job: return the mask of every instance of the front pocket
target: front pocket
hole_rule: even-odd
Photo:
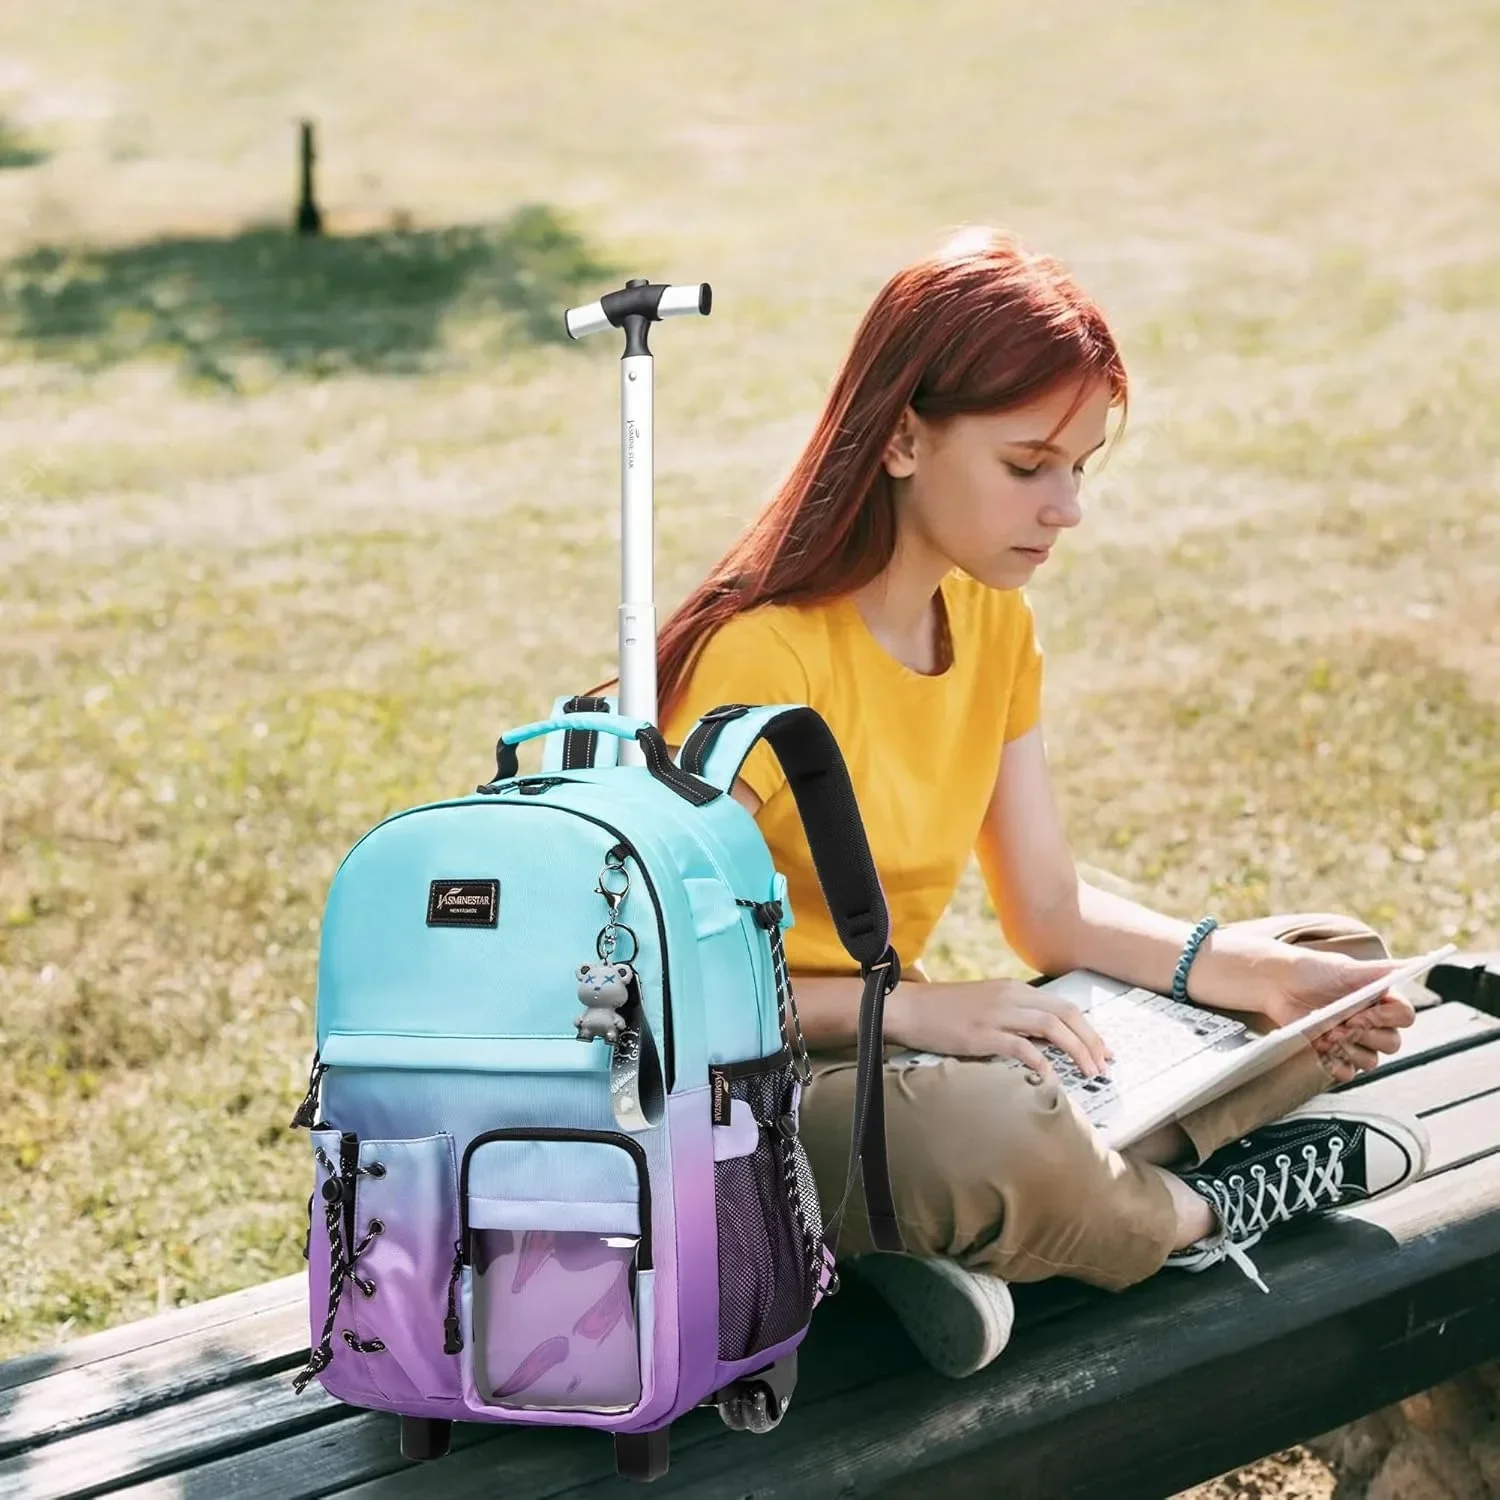
[[[486,1405],[519,1410],[629,1412],[642,1400],[642,1321],[649,1316],[641,1285],[651,1269],[649,1180],[644,1149],[626,1134],[567,1129],[516,1129],[487,1132],[474,1140],[465,1153],[460,1176],[463,1254],[470,1273],[469,1359],[475,1394]]]
[[[719,1283],[719,1358],[725,1362],[740,1360],[784,1342],[806,1327],[812,1312],[822,1227],[809,1164],[797,1135],[797,1092],[790,1056],[785,1050],[768,1058],[711,1069],[717,1087],[727,1088],[731,1107],[726,1125],[716,1126],[715,1177]]]
[[[328,1347],[332,1363],[323,1384],[333,1393],[361,1404],[383,1405],[395,1410],[428,1400],[457,1401],[463,1396],[461,1362],[444,1348],[444,1320],[458,1235],[457,1171],[452,1136],[445,1133],[417,1139],[359,1139],[351,1134],[320,1130],[313,1139],[322,1152],[312,1228],[314,1255],[310,1257],[314,1338],[318,1339],[331,1295],[338,1303]],[[337,1225],[328,1222],[324,1183],[338,1182]],[[336,1252],[342,1273],[335,1283],[330,1266]]]

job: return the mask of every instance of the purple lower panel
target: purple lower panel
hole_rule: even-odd
[[[666,1226],[665,1240],[676,1230],[673,1244],[675,1293],[672,1325],[659,1323],[663,1347],[669,1338],[676,1342],[671,1352],[676,1366],[672,1400],[659,1411],[631,1422],[628,1430],[645,1430],[682,1415],[713,1392],[718,1349],[718,1249],[714,1181],[714,1152],[709,1091],[707,1086],[670,1097],[667,1120],[670,1131],[675,1216]]]
[[[807,1329],[805,1328],[791,1338],[743,1360],[717,1364],[711,1390],[716,1390],[736,1379],[763,1369],[797,1349],[806,1337]]]

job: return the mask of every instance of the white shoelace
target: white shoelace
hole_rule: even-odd
[[[1273,1223],[1289,1221],[1300,1208],[1315,1211],[1338,1203],[1342,1198],[1343,1178],[1342,1154],[1346,1143],[1337,1135],[1329,1143],[1326,1161],[1320,1161],[1318,1148],[1310,1143],[1301,1148],[1304,1165],[1295,1175],[1291,1156],[1283,1152],[1274,1159],[1274,1173],[1257,1163],[1252,1166],[1248,1178],[1235,1173],[1226,1180],[1212,1179],[1201,1185],[1220,1220],[1221,1239],[1217,1245],[1203,1247],[1216,1258],[1226,1258],[1263,1291],[1270,1292],[1242,1244],[1255,1242]]]
[[[1326,1162],[1320,1162],[1318,1148],[1310,1143],[1300,1151],[1306,1167],[1294,1175],[1291,1156],[1283,1152],[1274,1159],[1275,1174],[1259,1163],[1252,1165],[1248,1179],[1236,1173],[1225,1181],[1213,1180],[1206,1184],[1229,1236],[1233,1241],[1261,1233],[1277,1222],[1289,1221],[1299,1209],[1316,1210],[1340,1201],[1343,1184],[1343,1139],[1335,1135],[1329,1143]]]

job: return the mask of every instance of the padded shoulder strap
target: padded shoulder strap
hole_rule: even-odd
[[[755,708],[729,704],[703,715],[683,743],[678,762],[684,770],[728,792],[747,754],[762,738],[771,746],[785,771],[805,832],[823,893],[841,942],[860,969],[865,982],[858,1022],[858,1057],[849,1165],[850,1185],[861,1172],[872,1238],[879,1249],[900,1251],[902,1242],[891,1193],[886,1147],[883,1084],[883,1013],[885,997],[900,979],[900,962],[889,940],[889,914],[842,753],[827,723],[806,705],[786,704]]]

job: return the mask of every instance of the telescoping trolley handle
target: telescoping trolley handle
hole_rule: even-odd
[[[709,284],[667,285],[634,279],[595,302],[567,310],[564,325],[570,338],[577,339],[614,327],[624,331],[625,345],[621,365],[621,601],[619,611],[619,713],[655,725],[657,716],[656,635],[653,577],[653,362],[647,339],[650,323],[673,316],[708,315],[713,301]],[[621,763],[644,763],[640,747],[632,741],[621,745]]]

